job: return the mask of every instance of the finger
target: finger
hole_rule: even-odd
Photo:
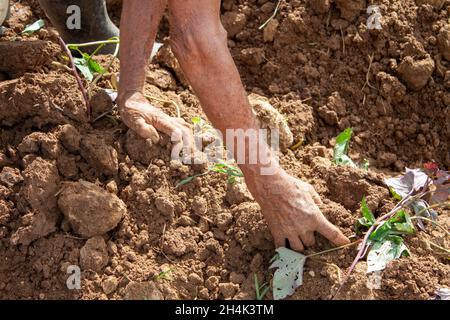
[[[319,223],[317,230],[320,233],[326,238],[333,243],[338,246],[344,245],[350,243],[350,240],[335,226],[331,223],[324,217],[323,218]]]
[[[292,236],[288,238],[291,249],[297,251],[303,251],[304,249],[304,247],[298,236]]]
[[[140,118],[135,121],[135,125],[134,126],[136,133],[140,136],[145,139],[151,139],[152,143],[156,143],[158,142],[160,138],[158,133],[156,129],[152,126],[147,123],[146,123],[144,119]]]
[[[186,156],[191,156],[194,154],[195,148],[195,140],[191,130],[187,128],[183,128],[182,130],[184,150]]]
[[[285,242],[285,238],[279,233],[275,233],[277,234],[272,234],[274,241],[276,249],[277,248],[284,247],[286,246]]]
[[[311,186],[310,190],[310,194],[312,198],[317,205],[319,205],[323,204],[323,203],[319,194],[315,191],[314,187]]]
[[[301,239],[304,245],[307,246],[312,246],[316,243],[315,242],[314,232],[309,231],[302,234],[301,235]]]

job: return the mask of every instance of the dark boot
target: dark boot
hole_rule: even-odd
[[[109,18],[106,7],[105,0],[38,0],[41,6],[66,43],[81,43],[106,40],[112,37],[119,35],[119,30]],[[67,26],[67,22],[72,13],[67,13],[68,7],[74,5],[80,7],[81,19],[81,28],[70,30]],[[112,53],[115,49],[115,45],[107,45],[100,53]],[[90,50],[95,50],[93,46]]]
[[[0,0],[0,27],[7,18],[9,13],[9,0]]]

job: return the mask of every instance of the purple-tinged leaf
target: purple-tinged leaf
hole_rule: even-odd
[[[398,178],[391,178],[385,179],[385,183],[391,188],[399,195],[403,198],[407,196],[412,191],[418,191],[429,183],[429,176],[419,169],[410,169],[406,168],[406,172],[404,176],[396,177]]]

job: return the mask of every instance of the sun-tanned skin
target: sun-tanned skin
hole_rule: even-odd
[[[169,6],[172,49],[185,75],[199,99],[203,109],[211,123],[225,135],[225,129],[258,129],[258,124],[249,102],[238,72],[227,46],[226,33],[220,21],[220,0],[124,0],[121,21],[121,74],[118,103],[121,116],[126,124],[144,138],[159,141],[158,131],[168,134],[186,146],[193,146],[193,140],[190,125],[184,121],[167,115],[149,103],[143,95],[146,65],[152,49],[160,20],[168,3]],[[271,159],[271,164],[276,166],[275,175],[261,175],[262,164],[240,164],[248,188],[260,206],[274,238],[276,247],[284,246],[287,238],[292,249],[302,251],[305,246],[313,245],[315,240],[314,231],[318,232],[337,245],[343,245],[349,242],[342,232],[325,218],[318,207],[322,200],[311,185],[289,175],[276,163],[269,147],[265,144],[259,145]]]

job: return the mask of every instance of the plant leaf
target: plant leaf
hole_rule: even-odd
[[[200,117],[193,117],[191,120],[193,124],[200,124],[202,122],[202,118]]]
[[[450,194],[450,175],[448,172],[441,170],[436,171],[436,176],[434,180],[433,179],[433,184],[436,188],[432,194],[431,201],[432,204],[442,203],[449,200]]]
[[[27,26],[26,27],[22,32],[22,34],[31,34],[39,30],[45,25],[45,21],[42,19],[40,19],[35,22]]]
[[[91,57],[87,54],[84,53],[83,56],[85,60],[86,60],[90,70],[91,70],[92,73],[104,73],[105,71],[103,67]]]
[[[283,299],[294,293],[295,289],[302,285],[303,275],[303,269],[306,258],[306,256],[291,250],[284,247],[281,247],[276,250],[278,254],[277,258],[269,268],[277,268],[274,275],[273,282],[273,294],[274,300],[278,300]]]
[[[366,199],[364,196],[361,203],[361,209],[363,216],[370,225],[370,226],[374,224],[376,220],[373,214],[369,208],[367,204]]]
[[[356,228],[356,233],[360,234],[361,227],[370,227],[374,224],[376,220],[373,214],[369,208],[367,204],[366,199],[364,196],[361,202],[361,206],[360,206],[363,217],[358,219],[357,221]]]
[[[76,67],[88,81],[92,81],[94,76],[93,75],[93,74],[85,58],[73,58],[74,62],[74,64]]]
[[[432,220],[436,220],[438,216],[435,210],[431,209],[428,203],[422,199],[418,199],[413,202],[409,205],[410,209],[414,212],[416,216],[421,216],[432,219]],[[422,230],[426,230],[422,220],[418,219],[417,224]]]
[[[450,289],[448,288],[439,288],[435,291],[435,295],[436,295],[434,299],[437,300],[450,300]]]
[[[401,234],[413,234],[415,231],[415,229],[411,219],[408,213],[404,210],[401,210],[389,220],[392,224],[393,230]]]
[[[336,141],[334,149],[334,162],[338,165],[340,165],[356,167],[356,166],[352,160],[347,156],[347,152],[349,147],[350,140],[352,136],[353,131],[352,128],[347,128],[336,137]]]
[[[416,191],[420,189],[426,185],[429,181],[429,177],[424,172],[419,169],[410,169],[406,168],[406,171],[405,175],[398,177],[385,179],[386,185],[391,188],[399,195],[403,198],[407,196],[411,191]]]
[[[391,261],[400,258],[404,254],[409,255],[409,251],[403,242],[403,238],[397,237],[395,238],[391,238],[384,241],[378,241],[374,242],[368,254],[367,258],[367,262],[368,266],[367,273],[384,270],[387,264]]]

